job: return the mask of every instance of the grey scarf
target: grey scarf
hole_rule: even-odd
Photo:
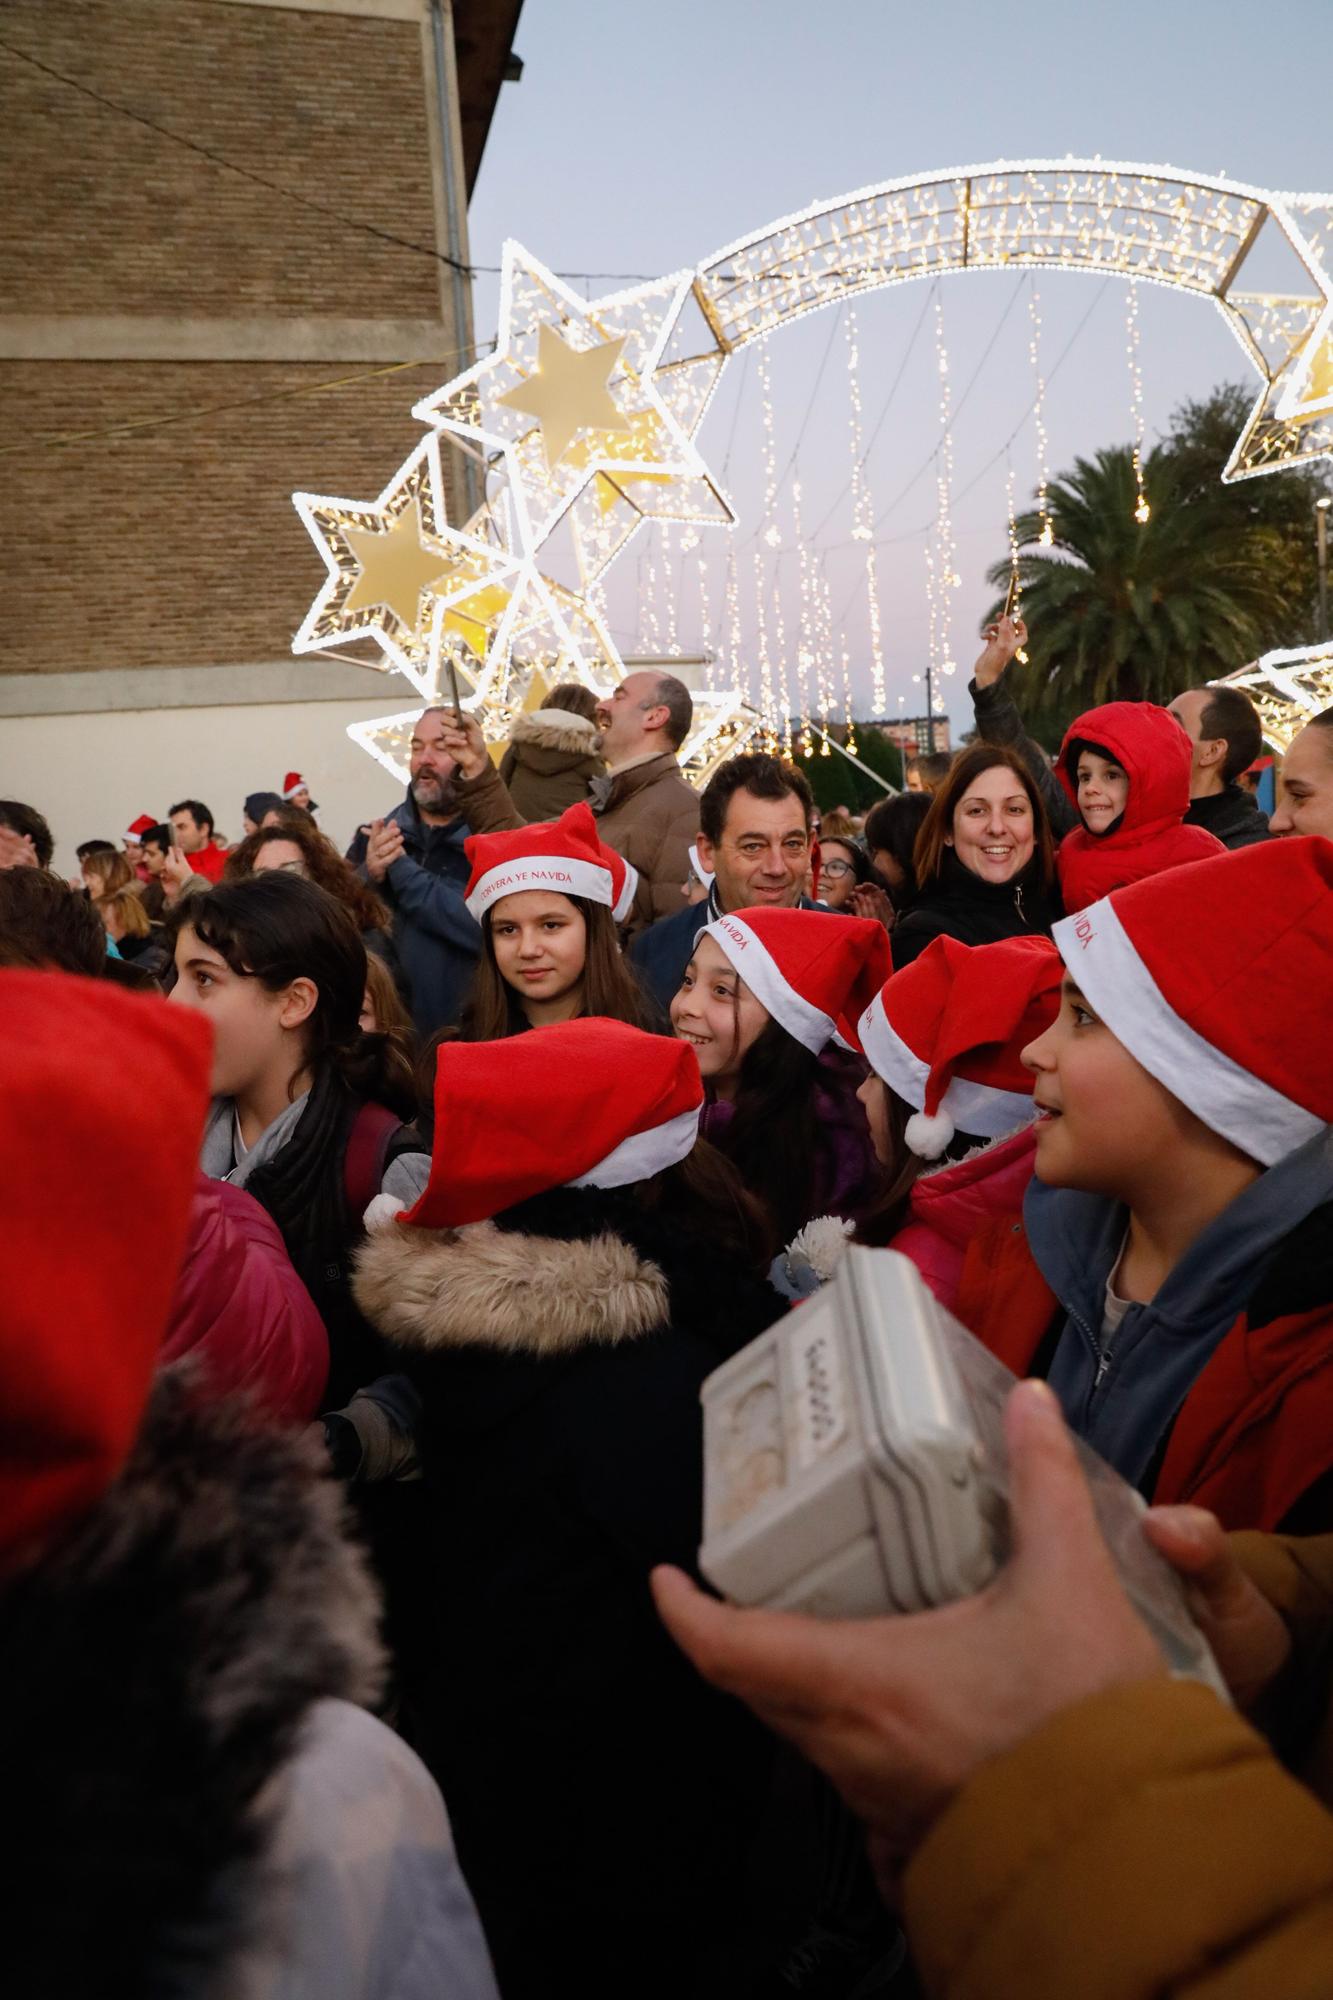
[[[307,1106],[309,1094],[308,1088],[280,1113],[264,1131],[242,1161],[236,1163],[234,1147],[234,1099],[214,1098],[208,1117],[201,1150],[200,1167],[209,1178],[227,1180],[233,1185],[243,1186],[257,1168],[275,1156],[291,1137]]]

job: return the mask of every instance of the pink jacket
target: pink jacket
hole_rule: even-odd
[[[954,1310],[967,1248],[976,1232],[1007,1216],[1020,1219],[1024,1195],[1033,1171],[1036,1138],[1035,1125],[1025,1126],[1018,1132],[915,1182],[909,1201],[910,1218],[887,1246],[910,1257],[935,1297],[950,1311]]]
[[[261,1412],[285,1422],[300,1424],[317,1415],[328,1371],[328,1344],[324,1325],[306,1289],[291,1264],[277,1226],[255,1199],[237,1187],[197,1174],[188,1239],[161,1354],[164,1364],[193,1353],[201,1361],[210,1391],[219,1397],[237,1391],[247,1393]]]

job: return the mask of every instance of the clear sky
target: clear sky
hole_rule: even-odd
[[[1268,10],[1234,0],[1119,0],[1119,5],[899,4],[898,0],[526,0],[516,41],[525,75],[503,89],[471,211],[472,257],[493,265],[509,235],[557,270],[656,275],[701,261],[718,248],[812,202],[887,179],[995,160],[1094,155],[1230,176],[1272,191],[1333,186],[1333,139],[1307,70],[1326,45],[1333,0],[1289,0]],[[865,435],[879,431],[867,469],[877,523],[890,711],[922,712],[919,674],[926,649],[925,555],[935,511],[935,453],[940,440],[933,319],[919,282],[858,300]],[[962,587],[952,594],[960,675],[946,690],[956,722],[967,722],[962,686],[987,593],[984,568],[1005,553],[1005,440],[1023,504],[1036,480],[1027,280],[985,272],[940,286],[955,401],[970,390],[953,426],[954,525]],[[660,631],[671,595],[680,649],[718,641],[728,546],[740,550],[745,632],[754,633],[755,556],[781,581],[790,643],[799,617],[797,560],[765,548],[756,363],[734,358],[698,439],[741,516],[735,531],[712,531],[688,560],[656,530],[640,532],[607,584],[615,634],[625,652],[649,650],[643,605],[653,584]],[[804,519],[852,653],[859,709],[870,697],[862,547],[851,541],[846,345],[831,308],[779,333],[769,342],[778,464],[800,478]],[[1124,286],[1116,281],[1046,272],[1038,276],[1044,365],[1054,372],[1045,403],[1049,470],[1131,434]],[[1150,441],[1180,401],[1227,379],[1257,382],[1224,322],[1204,301],[1140,287],[1142,394]],[[496,279],[478,280],[477,333],[495,332]],[[783,542],[790,542],[790,475],[777,502]],[[706,631],[697,577],[703,554],[712,628]]]

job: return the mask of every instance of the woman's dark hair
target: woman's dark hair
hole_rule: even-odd
[[[876,803],[867,814],[863,830],[865,846],[872,857],[878,851],[887,851],[904,874],[904,887],[896,893],[904,902],[916,893],[917,881],[914,860],[915,843],[932,803],[932,795],[927,793],[904,792]]]
[[[404,1004],[388,965],[374,950],[367,950],[367,990],[373,1006],[379,1034],[385,1039],[386,1088],[381,1098],[406,1121],[415,1117],[417,1103],[415,1064],[417,1036],[411,1016]]]
[[[481,918],[482,949],[457,1029],[446,1025],[429,1038],[415,1063],[419,1126],[428,1133],[433,1130],[436,1051],[443,1041],[458,1039],[471,1042],[498,1041],[526,1031],[529,1024],[518,995],[500,973],[495,957],[491,926],[493,906]],[[643,988],[621,953],[616,925],[608,906],[579,897],[565,898],[583,916],[585,925],[585,957],[581,1015],[613,1018],[648,1032],[662,1033],[666,1027],[659,1009]]]
[[[874,1247],[886,1247],[909,1219],[910,1197],[917,1180],[929,1168],[961,1159],[986,1141],[973,1135],[956,1132],[938,1161],[932,1163],[911,1152],[906,1143],[905,1129],[914,1109],[886,1084],[889,1135],[896,1166],[886,1170],[882,1190],[861,1215],[855,1233],[855,1241]]]
[[[274,993],[298,978],[310,979],[319,991],[316,1006],[306,1025],[306,1069],[311,1078],[309,1104],[288,1144],[250,1175],[245,1185],[276,1221],[295,1263],[343,1209],[343,1154],[360,1101],[372,1100],[397,1109],[393,1064],[385,1036],[364,1034],[358,1025],[367,978],[367,953],[350,912],[320,886],[293,875],[273,870],[184,897],[171,909],[166,927],[170,945],[187,928],[241,976],[252,977]]]
[[[1005,768],[1019,780],[1032,808],[1035,841],[1033,857],[1039,868],[1043,888],[1050,889],[1055,876],[1055,850],[1048,813],[1036,782],[1019,756],[1004,746],[976,743],[960,753],[930,803],[917,838],[914,853],[914,869],[919,890],[932,885],[939,878],[953,830],[955,810],[969,789],[988,769]]]
[[[540,705],[543,710],[557,709],[575,714],[590,722],[595,721],[597,700],[591,690],[578,683],[565,682],[552,688]]]
[[[634,1190],[639,1206],[688,1226],[693,1225],[710,1239],[715,1251],[759,1275],[766,1274],[780,1243],[765,1203],[747,1187],[744,1177],[730,1157],[701,1137],[686,1158],[638,1185]]]
[[[392,916],[383,901],[360,877],[308,815],[297,808],[278,825],[261,827],[229,852],[223,872],[224,883],[249,878],[255,873],[255,861],[266,845],[284,840],[299,846],[308,878],[349,909],[359,931],[389,930]]]
[[[770,1018],[743,1057],[738,1074],[731,1121],[725,1131],[724,1149],[749,1193],[760,1200],[781,1241],[786,1243],[809,1218],[809,1197],[820,1133],[815,1101],[819,1059],[776,1021]]]
[[[100,978],[108,958],[106,934],[101,917],[87,896],[44,868],[21,866],[0,870],[0,967],[52,969]]]

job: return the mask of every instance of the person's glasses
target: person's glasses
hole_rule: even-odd
[[[827,860],[821,864],[821,876],[838,879],[851,875],[855,872],[854,866],[850,861],[840,860]]]

